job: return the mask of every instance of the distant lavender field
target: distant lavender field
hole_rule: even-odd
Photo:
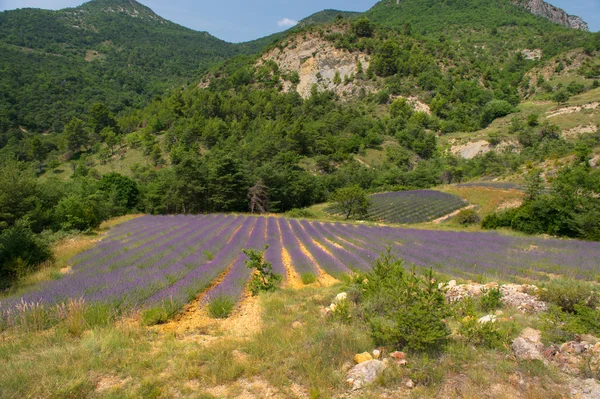
[[[483,275],[508,279],[518,276],[536,277],[546,273],[564,274],[584,278],[598,278],[600,274],[600,243],[565,240],[512,237],[490,233],[448,232],[285,219],[281,218],[225,215],[200,216],[146,216],[118,226],[94,248],[75,257],[72,261],[72,272],[59,279],[43,283],[22,297],[5,298],[0,305],[1,313],[10,312],[22,301],[50,305],[81,298],[90,303],[108,303],[123,311],[152,307],[167,301],[180,307],[204,292],[206,300],[223,295],[239,300],[252,273],[245,266],[243,248],[263,249],[268,243],[265,259],[272,263],[275,271],[285,276],[290,266],[298,273],[325,273],[337,277],[355,270],[368,270],[378,255],[389,247],[409,264],[426,267],[455,276],[476,279]],[[283,251],[288,254],[292,264],[284,265]]]
[[[426,222],[442,217],[466,206],[466,202],[459,197],[451,194],[430,190],[413,190],[411,191],[406,191],[382,193],[375,194],[370,196],[371,204],[364,219],[373,221],[404,224],[410,224]],[[327,211],[334,214],[339,212],[334,205],[327,209]]]

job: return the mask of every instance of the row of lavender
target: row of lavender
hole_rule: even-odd
[[[29,303],[54,304],[80,298],[92,303],[108,303],[123,311],[158,306],[168,302],[175,311],[203,292],[206,302],[218,296],[228,296],[237,300],[243,295],[251,273],[245,266],[242,248],[262,249],[268,244],[265,259],[273,264],[274,271],[285,276],[289,266],[299,274],[311,273],[317,275],[324,273],[337,277],[355,270],[368,270],[377,256],[388,248],[411,264],[428,267],[450,274],[470,278],[483,275],[517,276],[525,274],[558,273],[590,278],[600,275],[600,243],[511,237],[492,233],[447,232],[335,223],[327,223],[269,217],[222,215],[200,216],[146,216],[116,227],[99,245],[73,259],[72,272],[59,280],[43,283],[22,297],[5,298],[0,304],[0,312],[12,312],[21,301]]]

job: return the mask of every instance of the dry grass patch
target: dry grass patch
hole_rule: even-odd
[[[479,207],[479,213],[481,217],[483,217],[497,210],[505,204],[514,201],[522,200],[525,194],[523,192],[516,190],[504,190],[487,187],[468,187],[444,186],[439,189],[440,191],[456,195]]]

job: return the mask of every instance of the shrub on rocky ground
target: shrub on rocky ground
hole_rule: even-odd
[[[486,290],[483,294],[481,298],[481,306],[484,311],[487,312],[499,309],[503,305],[502,300],[503,294],[500,288],[491,288],[493,289]]]
[[[419,275],[414,269],[407,271],[404,266],[404,261],[394,257],[389,251],[380,256],[376,261],[372,270],[356,279],[361,285],[360,295],[358,299],[359,314],[365,321],[376,344],[393,348],[406,348],[417,351],[427,351],[438,350],[448,338],[450,331],[445,322],[445,318],[449,315],[449,306],[445,298],[445,293],[439,288],[432,271],[424,275]]]
[[[600,297],[598,287],[594,284],[579,280],[562,278],[552,280],[545,284],[541,290],[539,290],[538,295],[541,300],[559,306],[563,311],[571,313],[576,312],[575,306],[579,305],[588,307],[592,309],[600,305]]]

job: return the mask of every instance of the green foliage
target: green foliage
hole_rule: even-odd
[[[494,120],[501,117],[508,115],[514,111],[513,105],[508,102],[504,100],[494,100],[485,105],[481,119],[481,123],[482,127],[486,127]]]
[[[600,204],[595,196],[600,188],[600,173],[596,170],[591,170],[585,164],[561,169],[553,182],[551,194],[541,195],[537,194],[538,190],[531,189],[530,198],[519,208],[489,215],[482,221],[482,227],[488,229],[507,227],[529,234],[546,234],[593,240],[600,240]]]
[[[45,243],[30,230],[29,223],[25,220],[19,220],[13,226],[3,230],[0,234],[0,288],[5,288],[13,283],[21,277],[31,272],[43,262],[51,259],[52,255],[49,246]]]
[[[167,322],[175,313],[179,308],[176,304],[171,301],[165,301],[160,304],[144,310],[141,313],[142,321],[141,319],[142,325],[149,326],[163,324]]]
[[[336,208],[345,215],[346,219],[348,219],[352,216],[359,217],[367,214],[370,203],[370,201],[365,191],[356,185],[352,187],[347,187],[339,189],[332,195],[332,199],[335,203]]]
[[[563,89],[561,89],[554,94],[552,98],[553,100],[554,101],[560,105],[565,103],[568,102],[569,98],[570,98],[570,94],[567,90]]]
[[[101,104],[92,106],[90,124],[97,134],[105,126],[114,126],[111,115],[131,106],[140,107],[168,89],[188,83],[188,79],[218,62],[239,54],[256,52],[261,46],[236,45],[224,42],[203,32],[197,32],[164,20],[139,3],[125,3],[126,12],[105,12],[108,5],[94,0],[74,9],[54,11],[31,9],[21,9],[2,12],[0,16],[1,35],[0,40],[0,85],[5,96],[0,97],[0,108],[7,111],[9,125],[16,127],[20,125],[37,132],[48,130],[58,133],[85,104]]]
[[[373,25],[371,23],[368,18],[363,17],[353,22],[352,26],[352,30],[354,34],[359,37],[368,37],[372,36],[374,29]]]
[[[600,310],[579,304],[574,305],[572,312],[565,312],[559,305],[551,304],[548,311],[541,315],[542,325],[542,329],[545,339],[551,342],[559,344],[576,339],[576,335],[590,334],[596,336],[600,335]]]
[[[598,287],[591,283],[579,280],[573,279],[560,278],[551,280],[544,284],[543,288],[538,293],[540,300],[554,304],[559,307],[563,311],[575,314],[577,305],[582,306],[586,306],[593,309],[600,305],[600,295]]]
[[[233,310],[236,303],[234,299],[228,296],[217,296],[210,301],[207,308],[210,317],[215,318],[225,319],[230,315]]]
[[[480,323],[474,315],[469,315],[465,317],[458,319],[459,325],[458,334],[463,337],[467,344],[487,347],[493,349],[501,349],[510,343],[510,332],[504,329],[495,322]]]
[[[454,221],[459,224],[466,226],[475,224],[479,224],[481,221],[480,217],[474,209],[463,209],[454,217]]]
[[[98,227],[103,219],[102,214],[103,210],[97,202],[89,198],[83,198],[79,196],[71,195],[61,199],[58,203],[55,210],[55,219],[61,229],[68,230],[73,230],[86,231]]]
[[[313,283],[316,282],[317,278],[315,274],[311,273],[302,273],[300,276],[301,280],[304,285],[308,285]]]
[[[405,270],[403,261],[394,257],[389,250],[377,259],[371,272],[365,273],[356,280],[360,281],[359,294],[359,305],[360,313],[369,327],[372,337],[377,345],[383,345],[392,348],[407,348],[418,351],[432,351],[439,350],[449,336],[450,332],[444,321],[450,311],[443,292],[439,287],[431,271],[423,276],[418,275],[414,269],[410,271]]]
[[[140,195],[137,183],[130,178],[113,172],[103,176],[99,186],[100,190],[105,192],[114,198],[118,206],[122,208],[126,212],[134,209],[137,205],[139,201],[139,195]]]
[[[293,209],[289,211],[285,214],[287,217],[299,219],[315,219],[318,217],[314,212],[309,209],[304,208],[302,209]]]
[[[253,274],[249,284],[249,289],[253,296],[257,295],[261,292],[270,292],[276,290],[283,277],[273,272],[271,263],[264,261],[264,251],[259,251],[252,249],[244,249],[242,252],[250,258],[244,261],[247,267],[253,271]],[[264,250],[269,249],[266,245]]]
[[[481,299],[481,306],[483,311],[488,312],[496,310],[503,306],[502,301],[503,294],[499,288],[493,288],[483,292]]]
[[[4,162],[0,162],[0,229],[13,225],[17,220],[27,215],[32,209],[36,208],[39,201],[39,189],[33,172],[25,163],[10,159]]]

